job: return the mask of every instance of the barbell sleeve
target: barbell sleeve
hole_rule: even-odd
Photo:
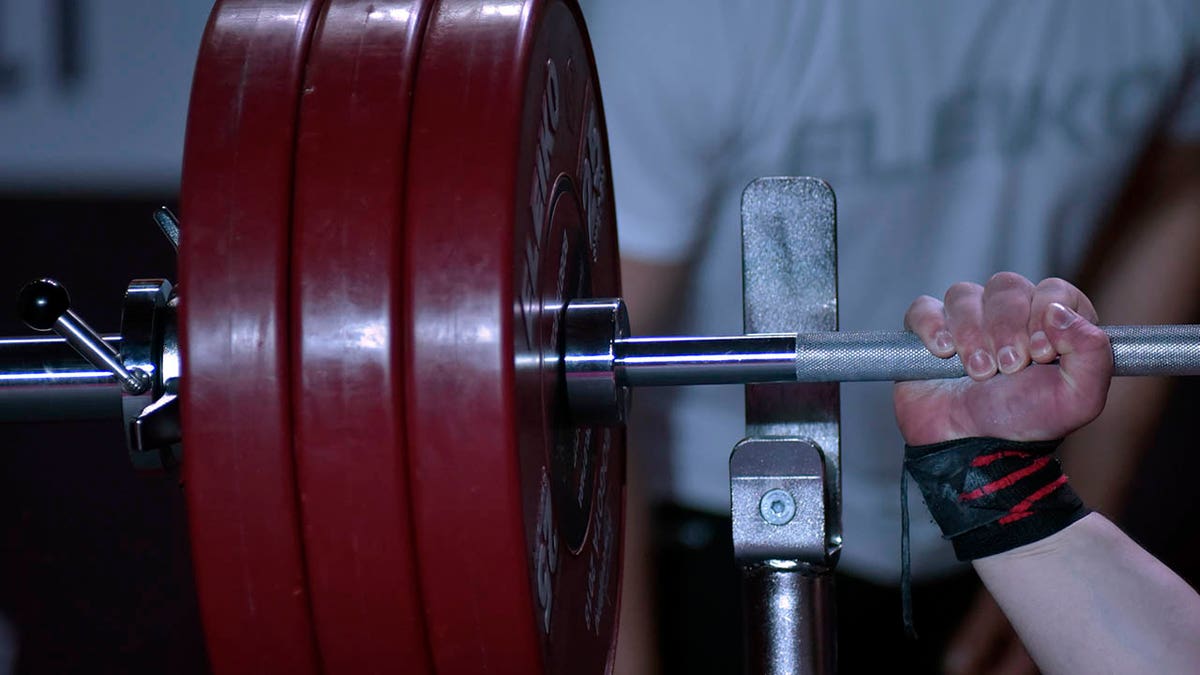
[[[777,382],[823,382],[890,381],[950,378],[965,376],[959,358],[942,359],[931,354],[914,334],[901,331],[842,331],[833,332],[705,337],[628,338],[613,340],[613,367],[618,386],[651,386]],[[1111,341],[1114,355],[1115,376],[1179,376],[1200,375],[1200,325],[1103,326]]]
[[[121,412],[121,385],[114,374],[90,364],[62,337],[28,337],[24,338],[0,338],[0,422],[23,422],[120,418]],[[119,348],[119,336],[104,336],[104,340],[113,348]]]

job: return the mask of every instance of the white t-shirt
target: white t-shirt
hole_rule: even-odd
[[[1196,0],[927,2],[758,0],[592,0],[585,8],[597,58],[607,116],[622,253],[641,260],[694,262],[680,334],[736,334],[742,332],[739,193],[753,177],[768,175],[815,175],[830,181],[838,200],[840,325],[843,330],[898,328],[909,303],[921,293],[938,296],[956,280],[983,281],[995,271],[1012,270],[1033,279],[1074,274],[1095,228],[1153,133],[1200,140],[1200,4]],[[884,582],[899,578],[899,484],[903,443],[895,427],[889,383],[842,385],[843,569]],[[706,510],[729,513],[728,455],[745,430],[741,387],[693,387],[680,390],[665,424],[671,469],[663,487],[675,501]],[[914,575],[929,578],[954,566],[953,555],[912,489]]]

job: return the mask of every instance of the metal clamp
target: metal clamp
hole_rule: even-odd
[[[571,413],[578,423],[612,426],[624,423],[630,403],[630,388],[620,381],[616,367],[614,346],[621,340],[629,336],[630,328],[627,311],[623,300],[616,298],[593,298],[572,300],[564,311],[565,334],[563,356],[565,384]]]
[[[25,323],[37,331],[56,331],[62,339],[46,338],[0,340],[0,420],[115,418],[118,394],[131,461],[138,470],[160,471],[174,469],[180,462],[182,453],[179,402],[180,355],[177,336],[177,298],[170,282],[160,279],[141,279],[130,282],[124,300],[120,336],[100,336],[71,310],[68,291],[51,279],[42,279],[27,284],[18,295],[18,311]],[[178,250],[180,229],[178,221],[165,207],[154,214],[154,220],[174,249]]]
[[[827,536],[824,455],[816,445],[807,439],[792,438],[745,439],[735,446],[730,461],[732,531],[735,557],[739,563],[753,563],[771,560],[787,560],[821,569],[827,565]]]
[[[121,354],[125,363],[151,374],[152,387],[138,395],[127,393],[121,399],[130,458],[136,469],[144,471],[170,470],[178,466],[182,460],[180,411],[177,398],[180,363],[176,326],[177,302],[172,285],[164,279],[139,279],[130,283],[125,296],[121,327]]]

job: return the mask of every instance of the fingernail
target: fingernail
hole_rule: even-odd
[[[1048,310],[1048,319],[1051,324],[1059,329],[1065,329],[1071,326],[1079,316],[1061,303],[1050,303]]]
[[[971,374],[982,376],[990,375],[994,371],[995,365],[991,355],[983,349],[979,349],[972,354],[968,360],[968,368]]]
[[[1030,348],[1032,356],[1040,358],[1048,355],[1052,352],[1052,347],[1047,336],[1044,331],[1037,331],[1030,336]]]
[[[997,358],[1001,372],[1008,374],[1013,372],[1019,368],[1019,359],[1017,351],[1012,346],[1004,346],[997,352]]]
[[[955,348],[955,344],[952,336],[948,330],[940,330],[935,334],[934,339],[935,347],[939,353],[944,354],[952,352]]]

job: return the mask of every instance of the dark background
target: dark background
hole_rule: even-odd
[[[18,646],[17,673],[201,673],[207,671],[191,573],[183,494],[178,483],[166,477],[135,475],[127,459],[120,420],[86,422],[0,425],[0,610],[16,628]],[[15,316],[15,293],[23,282],[46,275],[60,281],[70,291],[73,308],[100,333],[118,333],[122,298],[129,280],[144,277],[175,279],[175,255],[151,219],[154,207],[173,204],[174,195],[45,195],[33,197],[0,196],[0,218],[5,236],[0,258],[0,337],[30,333]]]
[[[74,309],[102,334],[118,332],[124,289],[133,278],[175,278],[175,254],[150,218],[156,206],[175,206],[191,72],[211,0],[0,0],[0,261],[0,337],[29,334],[15,316],[15,295],[21,284],[38,277],[56,277],[70,292]],[[23,673],[199,673],[207,670],[192,578],[183,494],[177,481],[134,474],[127,459],[121,421],[40,424],[0,424],[0,614],[15,631],[15,637],[0,628],[0,675],[9,673],[13,640],[17,644],[16,671]]]

